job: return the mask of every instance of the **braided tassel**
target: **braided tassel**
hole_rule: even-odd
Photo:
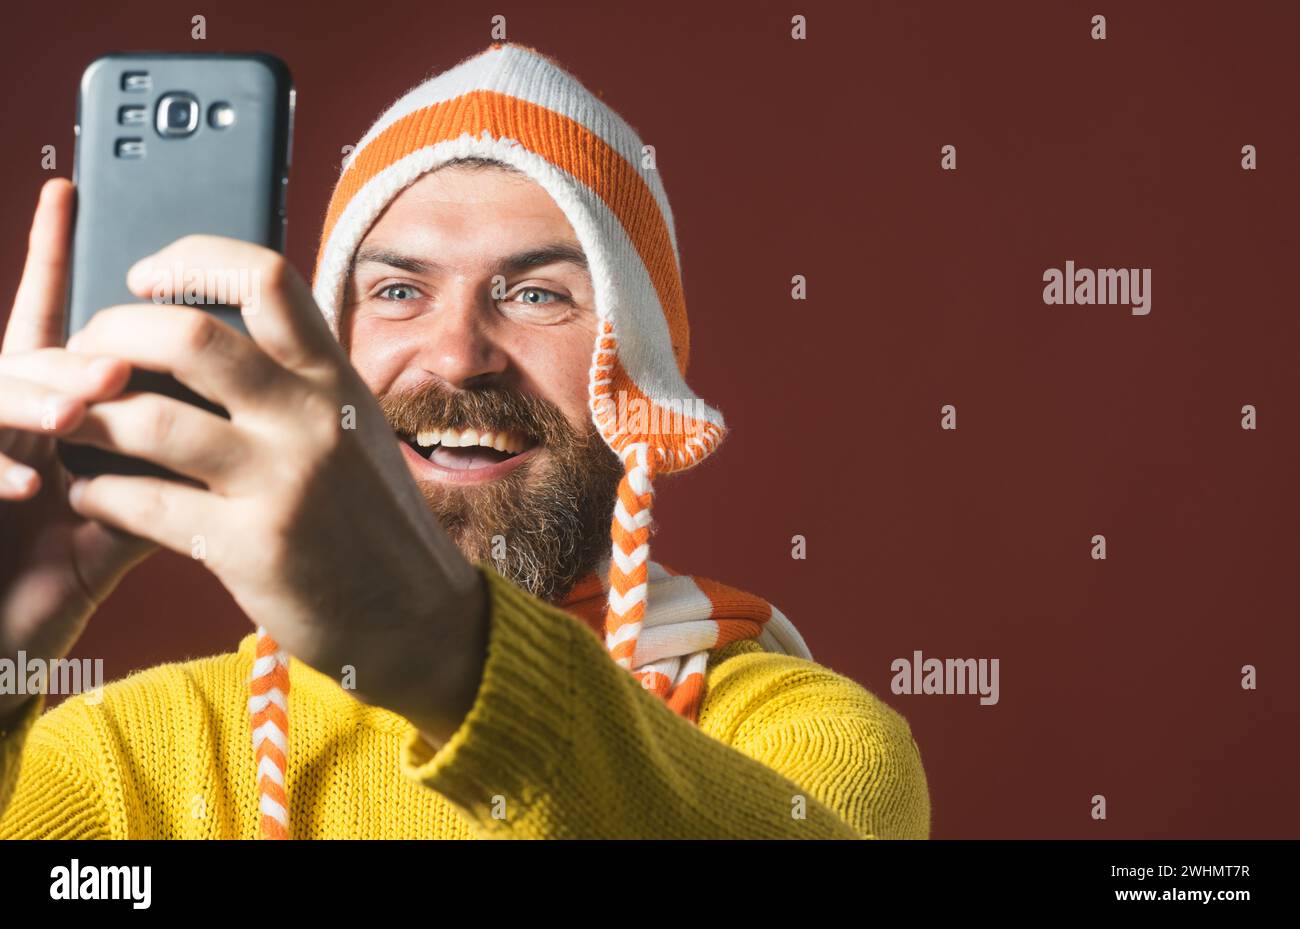
[[[646,605],[649,574],[649,544],[652,497],[653,458],[646,442],[630,444],[622,450],[625,472],[620,482],[611,533],[613,542],[607,612],[605,622],[607,650],[616,663],[631,671]],[[644,676],[636,675],[645,685]]]
[[[255,657],[250,683],[249,707],[253,746],[257,763],[261,837],[265,839],[289,839],[288,801],[285,784],[288,743],[288,696],[290,687],[288,657],[265,630],[258,627]]]

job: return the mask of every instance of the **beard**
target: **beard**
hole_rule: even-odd
[[[380,396],[380,405],[394,431],[407,442],[423,430],[474,429],[517,433],[540,447],[537,454],[496,480],[477,485],[457,485],[416,479],[426,502],[454,543],[472,563],[487,562],[512,584],[549,603],[560,603],[577,581],[610,556],[611,523],[623,467],[589,420],[584,429],[575,429],[558,407],[541,398],[501,388],[452,391],[435,383],[418,390]]]

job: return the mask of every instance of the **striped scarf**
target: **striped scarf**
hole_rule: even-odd
[[[738,640],[756,639],[765,651],[812,660],[811,653],[794,625],[767,600],[711,580],[681,573],[652,561],[647,565],[647,595],[632,660],[632,672],[644,687],[664,700],[673,711],[695,723],[705,694],[705,671],[710,653]],[[624,640],[607,624],[608,576],[600,570],[579,581],[561,607],[604,637],[611,654]]]

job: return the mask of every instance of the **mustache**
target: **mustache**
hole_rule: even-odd
[[[547,447],[567,447],[583,443],[563,413],[555,404],[540,397],[501,387],[490,387],[455,390],[434,382],[418,389],[386,393],[378,398],[380,407],[394,431],[400,435],[413,436],[423,429],[462,430],[469,428],[520,433]]]

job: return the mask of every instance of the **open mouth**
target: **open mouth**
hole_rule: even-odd
[[[399,432],[397,436],[418,455],[433,464],[449,470],[473,470],[493,467],[525,453],[538,445],[534,438],[517,432],[468,428],[457,430],[422,430],[413,435]]]

